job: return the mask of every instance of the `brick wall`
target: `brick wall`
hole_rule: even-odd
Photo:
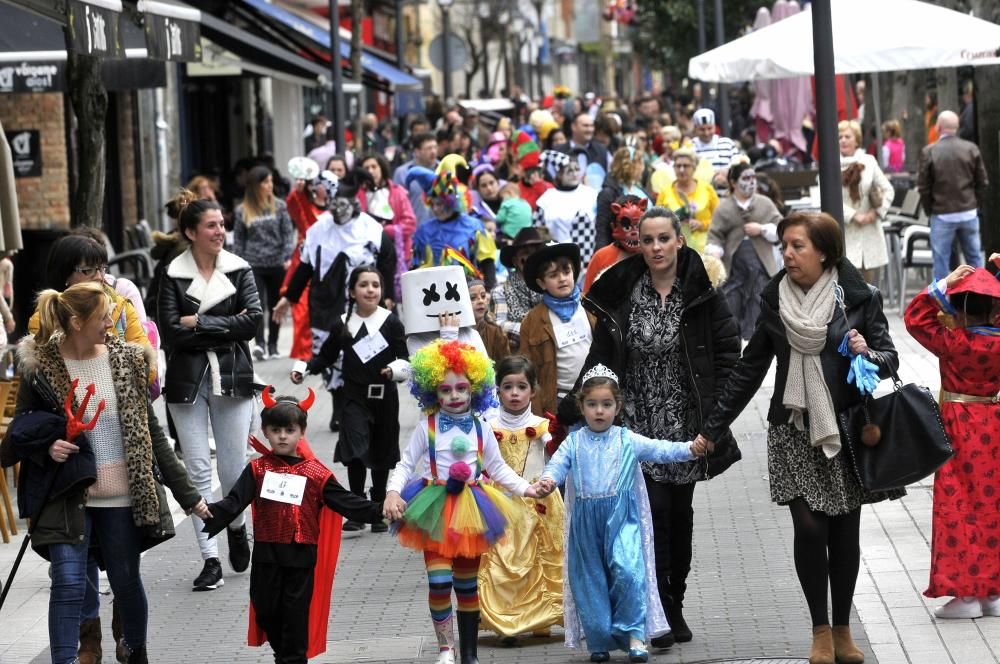
[[[0,94],[0,120],[5,131],[35,129],[40,132],[42,160],[42,177],[16,178],[16,184],[22,229],[68,228],[70,221],[67,158],[65,139],[63,95],[59,93],[23,93],[19,94]]]

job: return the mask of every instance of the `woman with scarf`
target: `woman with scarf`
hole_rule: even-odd
[[[812,619],[811,664],[861,663],[865,657],[851,639],[849,619],[860,562],[859,532],[862,505],[903,496],[906,491],[869,492],[859,484],[845,456],[836,414],[862,401],[862,393],[846,380],[852,361],[837,350],[846,338],[851,354],[867,356],[885,378],[898,361],[878,290],[865,283],[861,274],[845,256],[840,225],[826,213],[795,213],[778,224],[778,233],[783,245],[784,270],[778,273],[762,292],[762,310],[755,330],[737,366],[730,375],[701,431],[707,440],[718,440],[758,391],[773,360],[777,360],[775,388],[768,414],[768,465],[772,501],[789,506],[794,533],[794,564]],[[832,600],[832,626],[827,600],[829,589]]]
[[[888,253],[881,221],[885,218],[894,196],[894,189],[880,168],[876,159],[861,149],[862,132],[858,121],[841,121],[838,126],[843,188],[844,214],[844,233],[846,257],[860,270],[866,282],[872,283],[877,269],[888,264]]]
[[[480,164],[473,169],[472,174],[474,190],[472,199],[473,203],[470,214],[477,217],[484,223],[490,220],[495,220],[503,202],[500,192],[507,182],[500,179],[492,166],[488,164]]]
[[[769,281],[777,272],[781,264],[777,227],[781,217],[773,202],[767,197],[757,193],[756,174],[750,163],[741,163],[730,167],[727,176],[731,196],[722,200],[713,215],[705,252],[722,260],[728,276],[722,290],[726,297],[731,311],[736,319],[743,339],[750,339],[760,310],[760,294]]]

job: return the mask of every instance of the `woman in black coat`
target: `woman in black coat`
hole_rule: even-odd
[[[600,362],[620,376],[624,399],[623,424],[641,434],[659,439],[686,440],[697,435],[738,357],[740,346],[737,326],[722,295],[712,287],[699,254],[684,245],[679,221],[669,209],[655,206],[644,213],[639,223],[641,254],[631,256],[608,269],[591,287],[582,304],[598,318],[591,347],[581,375]],[[714,453],[704,459],[669,465],[642,464],[652,515],[657,578],[660,597],[672,628],[672,634],[652,640],[655,647],[667,647],[674,641],[689,641],[693,637],[684,620],[682,609],[692,557],[693,519],[692,502],[696,483],[721,473],[741,457],[735,441],[728,430],[718,437]],[[559,420],[567,424],[579,419],[572,399],[564,399],[560,405]]]
[[[251,267],[246,261],[224,250],[225,232],[221,208],[214,202],[195,199],[191,192],[183,192],[177,199],[178,226],[191,246],[169,263],[159,287],[157,319],[167,356],[167,379],[163,390],[192,481],[204,497],[212,495],[211,468],[208,425],[210,420],[216,446],[217,465],[222,491],[226,494],[245,468],[248,436],[253,412],[253,366],[248,343],[254,338],[262,313]],[[201,519],[192,519],[205,565],[194,582],[194,590],[211,590],[223,584],[217,541],[202,533]],[[240,517],[227,529],[230,562],[235,572],[245,571],[251,560],[244,519]]]
[[[852,474],[844,454],[835,415],[862,400],[860,391],[846,381],[851,361],[837,350],[847,334],[852,353],[867,355],[885,377],[899,363],[877,289],[866,284],[860,273],[845,257],[841,227],[830,215],[797,213],[779,223],[785,269],[778,273],[763,291],[761,313],[754,332],[736,369],[732,372],[702,430],[708,440],[719,439],[757,392],[774,358],[778,359],[775,387],[768,414],[768,464],[772,500],[790,507],[794,532],[794,561],[813,624],[812,664],[860,663],[865,657],[852,641],[848,623],[860,561],[859,533],[861,505],[902,496],[905,490],[875,493],[864,490]],[[827,587],[832,595],[832,630],[827,605]]]

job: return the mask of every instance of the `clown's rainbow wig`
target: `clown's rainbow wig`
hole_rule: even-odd
[[[411,356],[412,377],[410,381],[410,390],[423,410],[427,413],[438,409],[437,387],[443,382],[445,374],[449,371],[465,376],[470,380],[472,394],[471,407],[474,412],[481,413],[498,405],[495,393],[493,364],[491,360],[472,346],[457,340],[447,341],[438,339],[419,350]]]

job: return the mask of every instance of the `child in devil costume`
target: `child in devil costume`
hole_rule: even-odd
[[[611,204],[612,219],[611,226],[612,244],[603,247],[594,254],[587,268],[583,289],[584,294],[588,291],[593,282],[609,267],[640,251],[638,224],[648,205],[649,200],[633,195],[623,195]]]
[[[269,385],[262,394],[265,407],[261,414],[262,429],[271,449],[251,436],[250,443],[262,456],[250,462],[225,499],[208,506],[212,516],[205,520],[204,531],[213,536],[219,532],[252,502],[254,511],[254,542],[250,584],[251,612],[248,643],[256,647],[270,641],[277,664],[301,664],[325,651],[330,598],[341,536],[341,514],[353,520],[370,523],[381,522],[382,506],[351,493],[337,482],[331,471],[314,456],[304,436],[308,411],[314,400],[313,390],[302,403],[285,396],[273,399]]]

